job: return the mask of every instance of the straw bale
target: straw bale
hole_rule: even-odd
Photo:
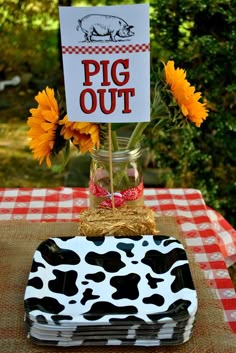
[[[125,236],[150,235],[156,235],[158,232],[156,225],[155,215],[154,211],[149,208],[141,207],[123,207],[121,208],[110,209],[106,208],[97,208],[81,212],[80,216],[79,235],[90,236],[102,236],[107,235]]]

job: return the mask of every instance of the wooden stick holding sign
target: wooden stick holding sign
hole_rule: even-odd
[[[112,206],[113,211],[115,208],[114,194],[113,177],[113,171],[112,154],[112,134],[111,123],[108,123],[108,134],[109,152],[109,164],[110,182],[111,196]]]

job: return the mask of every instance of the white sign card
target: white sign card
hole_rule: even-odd
[[[103,122],[117,122],[121,123],[145,121],[150,121],[150,55],[149,32],[149,4],[139,4],[137,5],[86,7],[59,7],[61,38],[67,112],[70,121]]]

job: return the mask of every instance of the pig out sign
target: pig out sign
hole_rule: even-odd
[[[68,116],[70,121],[104,122],[137,122],[150,120],[150,84],[149,8],[147,4],[135,5],[94,7],[59,7],[62,51],[67,109]]]
[[[115,112],[117,104],[117,98],[121,96],[123,106],[122,113],[126,114],[131,113],[130,102],[130,97],[135,97],[135,88],[123,88],[129,81],[130,76],[129,69],[129,59],[117,59],[112,63],[108,60],[102,60],[99,62],[95,60],[82,60],[82,64],[84,65],[84,75],[85,79],[83,85],[88,88],[83,89],[80,95],[80,106],[82,111],[87,114],[91,114],[96,112],[99,103],[99,107],[102,113],[109,115]],[[93,88],[89,88],[89,86],[92,86],[91,76],[92,77],[98,74],[101,69],[102,71],[102,78],[101,87],[109,87],[113,82],[118,88],[100,88],[95,91]],[[88,108],[86,102],[86,98],[88,95],[91,99],[91,103]],[[107,95],[108,97],[109,101],[108,108],[106,105],[106,100]],[[121,71],[117,69],[121,65]],[[110,80],[109,77],[109,72],[110,74]]]

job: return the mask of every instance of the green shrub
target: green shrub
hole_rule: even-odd
[[[236,158],[236,124],[235,117],[236,97],[235,93],[236,63],[235,47],[236,45],[235,10],[229,0],[201,0],[197,2],[188,0],[177,1],[173,0],[160,0],[149,2],[153,9],[151,21],[151,32],[152,62],[154,66],[157,60],[164,60],[173,59],[177,66],[187,69],[187,79],[195,86],[197,91],[201,91],[207,100],[209,109],[209,117],[202,125],[200,129],[193,128],[181,131],[173,132],[160,131],[154,143],[150,136],[145,143],[155,149],[154,163],[161,168],[168,166],[172,172],[167,180],[166,185],[197,188],[201,190],[208,205],[219,211],[235,226],[236,206],[234,201],[236,190],[236,182],[235,178],[236,168],[235,162]]]

